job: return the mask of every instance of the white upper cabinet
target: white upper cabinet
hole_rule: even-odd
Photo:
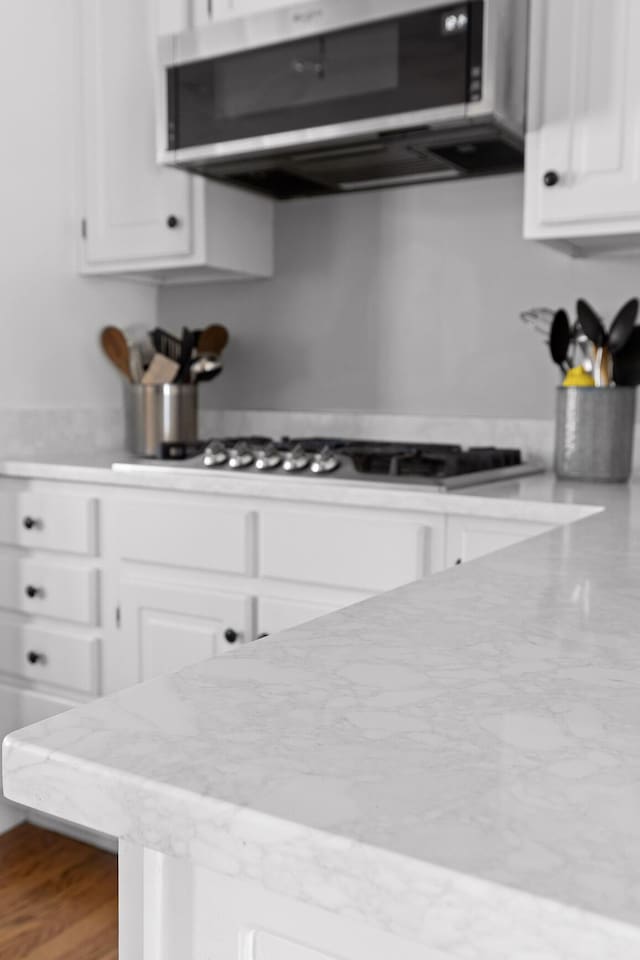
[[[640,3],[632,0],[532,0],[531,18],[529,115],[526,148],[526,192],[525,237],[563,242],[576,253],[640,247],[640,59],[636,54],[640,43]]]
[[[82,0],[83,142],[84,192],[82,206],[81,270],[85,273],[135,274],[164,282],[271,275],[273,264],[273,211],[271,200],[157,165],[154,82],[158,33],[183,28],[188,22],[183,6],[154,0]]]
[[[234,17],[239,17],[295,5],[301,3],[308,2],[308,0],[193,0],[193,15],[195,26],[203,25],[211,21],[217,21]]]

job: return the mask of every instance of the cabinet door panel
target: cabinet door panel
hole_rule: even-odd
[[[239,507],[231,508],[222,504],[215,505],[209,500],[176,496],[145,497],[119,500],[115,508],[113,523],[116,531],[118,555],[122,559],[188,569],[208,570],[241,575],[249,573],[253,560],[253,516],[250,510]]]
[[[121,642],[120,649],[105,652],[106,657],[115,655],[120,659],[121,685],[143,681],[215,656],[253,638],[252,601],[245,596],[184,587],[176,588],[166,583],[135,579],[125,579],[121,585]],[[234,639],[231,643],[225,634],[233,630]]]
[[[4,685],[0,685],[0,744],[6,735],[21,726],[20,715],[19,691]],[[24,819],[24,814],[20,808],[4,799],[2,791],[2,771],[0,763],[0,834],[4,833],[11,829]]]
[[[640,5],[626,0],[565,0],[561,3],[536,0],[533,5],[529,132],[527,140],[527,181],[529,216],[532,224],[565,224],[629,219],[640,216],[640,61],[636,55],[640,36]],[[560,179],[554,187],[545,186],[544,176],[549,170],[557,173]]]
[[[181,172],[162,168],[156,164],[156,136],[154,110],[155,0],[83,0],[84,100],[86,205],[87,232],[86,259],[90,263],[183,256],[192,253],[191,186],[189,177]],[[168,225],[170,215],[179,222],[172,230]]]
[[[258,634],[274,634],[316,619],[339,609],[344,605],[341,601],[332,605],[310,602],[285,600],[277,598],[261,598],[258,602]]]
[[[286,510],[264,511],[260,517],[260,574],[265,577],[375,592],[392,588],[419,578],[429,571],[430,543],[430,528],[417,522],[367,517],[310,508],[306,511]]]
[[[504,520],[481,517],[449,517],[447,523],[447,566],[451,567],[461,562],[467,562],[500,550],[526,540],[554,528],[549,524],[522,521]]]
[[[194,20],[197,25],[202,25],[214,20],[221,20],[230,18],[247,16],[255,13],[259,13],[295,6],[295,0],[194,0]],[[306,0],[298,0],[298,3],[304,3]]]

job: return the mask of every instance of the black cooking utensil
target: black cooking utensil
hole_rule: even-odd
[[[176,362],[180,362],[182,350],[182,341],[172,334],[161,328],[156,328],[150,332],[151,340],[156,351],[163,354]]]
[[[625,343],[624,347],[616,353],[613,359],[613,379],[617,386],[640,386],[640,327],[634,327]]]
[[[180,355],[178,361],[180,364],[180,369],[174,382],[177,383],[189,383],[191,379],[190,372],[192,356],[195,346],[195,337],[192,331],[185,327],[182,329],[182,335]]]
[[[586,301],[579,299],[577,302],[577,312],[579,323],[587,337],[599,348],[605,346],[607,339],[607,333],[601,320],[592,308]]]
[[[638,316],[639,302],[637,298],[633,298],[626,303],[620,310],[610,326],[607,343],[609,350],[614,356],[623,349],[631,334]]]
[[[565,372],[568,370],[567,355],[571,340],[571,327],[567,313],[563,310],[558,310],[554,316],[550,332],[549,346],[553,361]]]

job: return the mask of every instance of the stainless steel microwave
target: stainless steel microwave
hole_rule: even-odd
[[[521,168],[525,105],[528,0],[472,0],[450,4],[440,0],[312,0],[217,23],[161,41],[158,92],[158,151],[160,163],[251,188],[281,199],[496,172]]]

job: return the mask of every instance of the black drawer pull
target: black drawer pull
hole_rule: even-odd
[[[44,596],[44,591],[40,588],[36,587],[32,585],[28,585],[25,589],[25,593],[27,597],[31,599]]]
[[[229,628],[225,631],[224,636],[226,640],[229,644],[233,644],[237,642],[238,638],[238,634],[233,628]]]
[[[42,663],[42,664],[46,663],[46,658],[44,654],[41,654],[34,651],[29,651],[27,655],[27,661],[31,664]]]
[[[26,516],[23,520],[23,527],[27,530],[40,529],[42,525],[41,522],[36,519],[29,516]]]

